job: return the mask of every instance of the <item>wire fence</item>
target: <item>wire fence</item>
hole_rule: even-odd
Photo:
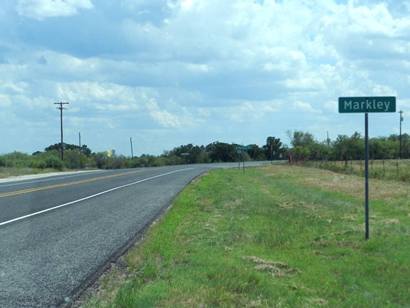
[[[398,181],[410,182],[410,159],[405,159],[401,160],[369,160],[369,177],[374,178],[391,180]],[[364,176],[364,160],[350,160],[348,161],[307,161],[303,163],[306,166],[324,169],[346,174],[352,174],[360,176]]]

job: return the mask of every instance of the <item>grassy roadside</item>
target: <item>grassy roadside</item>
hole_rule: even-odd
[[[204,306],[280,306],[288,307],[335,306],[355,307],[410,306],[410,207],[408,199],[410,191],[403,183],[372,181],[371,240],[364,242],[363,237],[361,189],[363,180],[359,177],[336,174],[328,171],[311,168],[280,166],[271,166],[266,168],[249,169],[244,175],[236,170],[216,170],[192,184],[177,198],[173,207],[161,221],[150,229],[144,241],[124,257],[125,267],[115,269],[101,279],[99,290],[83,305],[87,307]]]
[[[50,168],[44,169],[36,168],[20,167],[22,168],[12,167],[0,167],[0,178],[5,178],[13,176],[28,175],[35,174],[39,174],[51,172],[58,172],[62,170],[59,170]]]

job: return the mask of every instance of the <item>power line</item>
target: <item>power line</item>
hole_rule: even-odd
[[[64,105],[68,105],[70,103],[68,102],[58,102],[53,104],[58,105],[60,105],[56,108],[60,110],[60,132],[61,140],[60,147],[61,155],[61,159],[64,160],[64,150],[63,133],[63,110],[67,108],[64,108]]]

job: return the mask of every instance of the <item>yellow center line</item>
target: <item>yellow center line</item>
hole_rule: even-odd
[[[14,196],[31,193],[34,192],[47,190],[65,187],[82,184],[89,183],[101,180],[118,177],[134,173],[137,173],[134,171],[130,172],[125,172],[117,174],[98,177],[82,180],[65,183],[58,184],[40,187],[25,189],[21,190],[2,193],[0,193],[0,198]]]

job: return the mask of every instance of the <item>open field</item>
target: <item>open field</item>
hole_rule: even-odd
[[[161,307],[248,306],[308,307],[327,306],[359,307],[410,306],[410,190],[405,183],[376,180],[371,181],[371,240],[364,241],[363,227],[362,178],[350,175],[342,175],[321,169],[286,166],[270,166],[248,169],[245,174],[237,170],[216,170],[194,182],[179,195],[170,211],[150,229],[143,242],[128,252],[113,269],[100,279],[98,289],[85,303],[85,307],[136,307],[157,306]]]
[[[401,160],[369,160],[369,177],[374,178],[410,182],[410,160],[406,159]],[[361,176],[364,176],[364,160],[358,161],[308,161],[303,164],[306,166],[330,170],[335,172],[349,174],[353,174]]]

